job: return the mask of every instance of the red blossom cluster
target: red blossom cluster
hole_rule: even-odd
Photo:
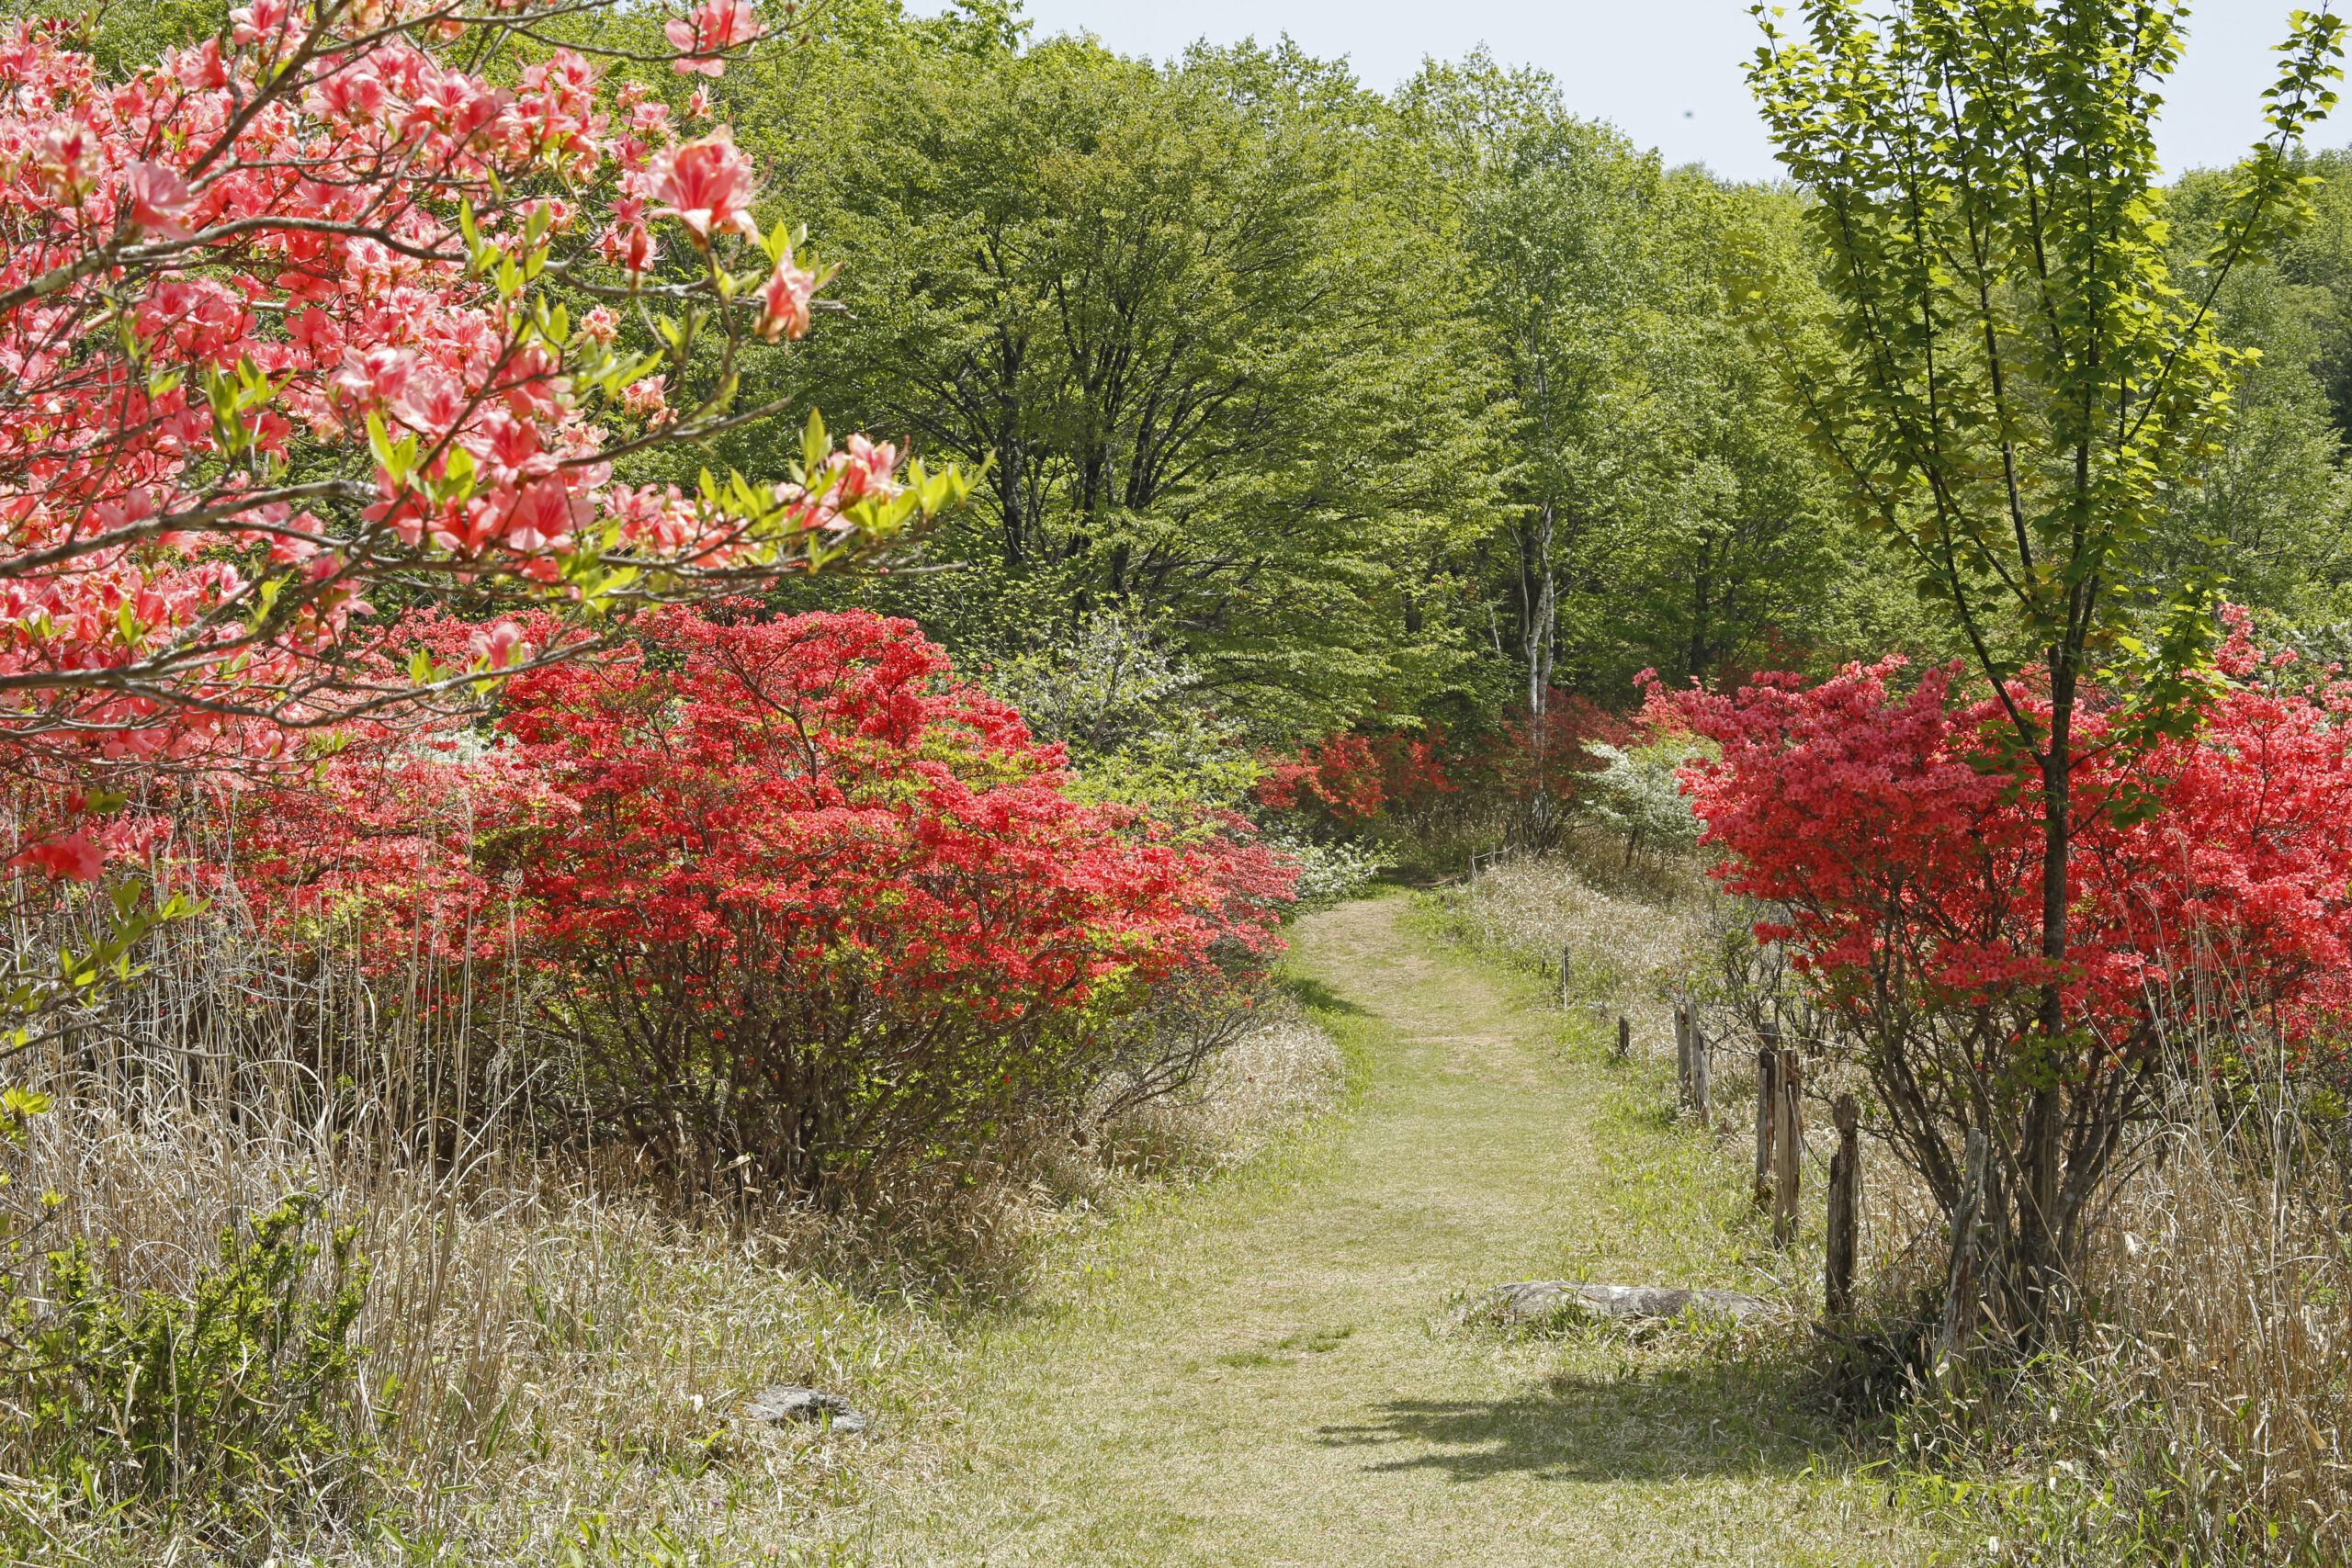
[[[1301,747],[1294,760],[1261,758],[1266,772],[1254,791],[1258,804],[1276,809],[1301,809],[1324,813],[1343,829],[1363,827],[1388,811],[1423,805],[1454,788],[1445,771],[1446,735],[1442,727],[1432,723],[1419,738],[1396,731],[1369,736],[1340,730]]]
[[[1651,713],[1717,742],[1722,753],[1682,771],[1726,886],[1786,911],[1757,934],[1789,943],[1794,963],[1849,998],[1910,987],[1929,1005],[2011,1011],[2028,1028],[2035,988],[2054,972],[2064,984],[2067,1017],[2092,1025],[2115,1051],[2145,1050],[2160,1028],[2199,1019],[2255,1021],[2294,1040],[2344,1009],[2352,941],[2352,685],[2330,671],[2307,685],[2290,682],[2295,656],[2256,648],[2243,612],[2233,611],[2206,720],[2194,736],[2131,742],[2095,709],[2078,716],[2068,953],[2055,970],[2041,953],[2041,823],[2038,773],[2009,746],[1997,698],[1955,696],[1958,666],[1928,671],[1906,693],[1894,688],[1903,660],[1853,667],[1814,687],[1792,675],[1765,675],[1733,695],[1651,688]],[[2044,707],[2029,682],[2009,694],[2030,715]]]
[[[900,1009],[949,999],[989,1016],[1018,1017],[1033,1008],[1080,1003],[1105,976],[1149,976],[1195,960],[1213,941],[1246,929],[1261,942],[1282,888],[1267,870],[1165,842],[1165,829],[1119,810],[1072,802],[1058,750],[1035,745],[1011,707],[954,680],[946,658],[908,622],[856,614],[731,620],[676,609],[651,615],[620,658],[560,665],[516,677],[504,693],[501,728],[515,741],[515,759],[563,807],[530,827],[514,856],[539,941],[552,950],[596,951],[616,963],[671,945],[713,944],[748,987],[753,975],[848,973]],[[741,992],[707,998],[731,1017],[747,1006]]]
[[[782,229],[763,238],[750,218],[755,175],[725,127],[682,139],[666,107],[584,52],[530,41],[541,0],[506,0],[484,13],[434,0],[253,0],[217,37],[109,80],[65,20],[15,20],[0,35],[0,768],[58,793],[100,765],[264,773],[299,752],[295,731],[386,718],[419,694],[461,689],[476,667],[412,669],[370,596],[431,601],[458,584],[481,601],[624,607],[636,596],[685,597],[851,554],[958,500],[961,479],[901,472],[898,449],[860,438],[837,451],[813,422],[800,464],[787,474],[709,480],[694,493],[613,485],[616,454],[706,435],[775,411],[727,406],[736,344],[805,335],[824,273],[800,265]],[[667,26],[682,70],[712,76],[765,29],[747,0],[707,0]],[[713,384],[689,389],[620,348],[622,315],[639,315],[647,342],[676,341],[676,367],[699,362],[660,314],[677,308],[694,331],[722,336]],[[17,837],[56,845],[26,863],[75,877],[94,873],[88,833],[20,811]],[[662,230],[684,237],[679,266],[659,263]],[[512,45],[523,58],[497,79],[480,68]],[[597,301],[575,321],[551,288]]]

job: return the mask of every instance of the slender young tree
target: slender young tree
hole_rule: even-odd
[[[1825,254],[1830,331],[1816,350],[1787,336],[1781,361],[1791,393],[1859,515],[1909,553],[1924,591],[1950,609],[1991,684],[2040,793],[2039,1018],[2011,1065],[2025,1090],[2015,1147],[2003,1148],[2018,1308],[2027,1324],[2047,1323],[2064,1258],[2059,1223],[2108,1168],[2115,1130],[2073,1110],[2101,1101],[2075,1091],[2100,1069],[2088,1025],[2069,1014],[2069,864],[2075,831],[2076,716],[2094,671],[2115,670],[2131,707],[2106,733],[2127,742],[2188,725],[2212,637],[2211,579],[2149,585],[2137,570],[2175,489],[2192,483],[2217,446],[2228,416],[2233,357],[2215,333],[2214,299],[2233,268],[2272,251],[2303,217],[2307,196],[2292,160],[2302,134],[2334,105],[2342,23],[2325,13],[2292,15],[2279,77],[2266,95],[2270,132],[2235,173],[2229,216],[2206,263],[2177,276],[2165,263],[2165,212],[2151,124],[2180,51],[2185,8],[2168,0],[1911,0],[1873,17],[1850,0],[1812,0],[1800,39],[1757,6],[1766,39],[1749,73],[1784,164],[1808,191]],[[1764,331],[1786,315],[1758,310]]]

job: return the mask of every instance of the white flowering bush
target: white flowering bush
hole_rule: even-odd
[[[1300,868],[1295,895],[1301,902],[1340,899],[1351,896],[1372,882],[1391,860],[1378,846],[1342,841],[1321,843],[1293,835],[1270,833],[1264,840],[1269,847],[1297,863]]]
[[[1680,787],[1675,770],[1702,753],[1702,745],[1686,737],[1668,736],[1629,749],[1599,743],[1588,744],[1587,752],[1604,765],[1587,782],[1582,808],[1594,823],[1625,836],[1628,857],[1640,847],[1668,851],[1695,845],[1702,826]]]
[[[1067,746],[1083,795],[1139,805],[1189,803],[1222,807],[1238,807],[1262,770],[1204,701],[1199,671],[1157,640],[1147,622],[1114,611],[1096,615],[1068,637],[999,666],[992,682],[996,693],[1018,707],[1035,737]]]

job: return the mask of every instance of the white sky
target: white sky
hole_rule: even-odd
[[[1385,91],[1412,73],[1424,56],[1456,57],[1482,41],[1503,62],[1539,65],[1558,78],[1574,112],[1611,121],[1644,147],[1657,146],[1669,164],[1696,161],[1736,179],[1770,179],[1779,175],[1742,78],[1758,35],[1743,0],[1026,0],[1035,39],[1088,29],[1116,51],[1167,59],[1198,38],[1227,43],[1252,36],[1268,44],[1285,32],[1317,57],[1347,56],[1360,79]],[[2313,0],[2206,0],[2192,10],[2183,66],[2172,80],[2158,140],[2167,171],[2233,163],[2262,131],[2259,94],[2273,77],[2290,8],[2320,9]],[[2342,110],[2316,140],[2324,145],[2352,139],[2352,117]],[[935,11],[938,0],[910,0],[910,10]]]

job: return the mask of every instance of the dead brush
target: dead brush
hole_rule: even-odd
[[[2316,1564],[2352,1561],[2352,1464],[2344,1444],[2352,1424],[2352,1247],[2343,1231],[2352,1180],[2331,1092],[2279,1075],[2256,1089],[2227,1089],[2177,1076],[2166,1119],[2116,1188],[2073,1287],[2080,1309],[2052,1341],[2027,1357],[2003,1350],[1997,1336],[1980,1341],[1977,1362],[1949,1390],[1933,1388],[1931,1337],[1949,1238],[1926,1185],[1883,1156],[1868,1165],[1862,1309],[1838,1339],[1822,1339],[1815,1357],[1825,1398],[1894,1459],[1897,1483],[1915,1505],[2000,1544],[1989,1562],[2096,1565],[2119,1563]]]
[[[1101,1168],[1136,1178],[1193,1182],[1244,1163],[1283,1133],[1331,1110],[1341,1091],[1344,1066],[1336,1044],[1288,1003],[1277,1002],[1265,1009],[1256,1021],[1207,1064],[1204,1075],[1183,1091],[1126,1107],[1102,1124],[1098,1159]]]
[[[2352,1412],[2352,1257],[2342,1229],[2346,1171],[2331,1129],[2280,1095],[2267,1105],[2226,1117],[2210,1110],[2168,1128],[2144,1166],[2125,1181],[2080,1280],[2086,1312],[2074,1337],[2023,1371],[2008,1398],[1985,1401],[1970,1438],[1976,1452],[2007,1452],[2035,1484],[1996,1492],[2018,1528],[2019,1561],[2132,1561],[2094,1553],[2122,1541],[2147,1561],[2233,1563],[2337,1563],[2352,1558],[2352,1466],[2344,1449]],[[2053,1506],[2072,1498],[2077,1518]],[[2102,1521],[2087,1540],[2082,1518]]]

